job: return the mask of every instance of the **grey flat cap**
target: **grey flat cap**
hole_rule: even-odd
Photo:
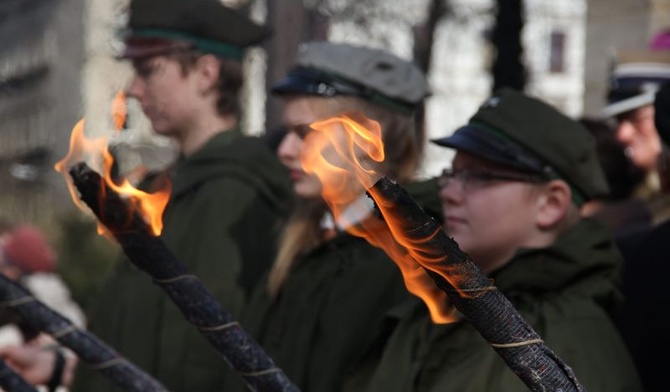
[[[402,111],[412,111],[428,94],[428,88],[425,76],[415,64],[382,50],[340,43],[322,42],[309,42],[301,45],[292,69],[285,78],[273,87],[272,91],[277,94],[306,94],[324,96],[347,95],[357,96]]]

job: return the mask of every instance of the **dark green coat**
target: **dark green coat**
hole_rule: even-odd
[[[400,272],[394,263],[383,251],[368,244],[365,240],[345,234],[340,234],[299,261],[285,282],[276,300],[269,300],[264,286],[260,286],[258,292],[248,309],[249,313],[243,320],[243,325],[259,342],[293,382],[304,392],[320,392],[337,391],[344,376],[354,369],[362,355],[378,335],[386,312],[408,298]]]
[[[271,264],[275,249],[275,236],[288,209],[291,190],[286,172],[275,156],[259,139],[243,137],[239,131],[227,131],[216,136],[192,156],[178,161],[170,171],[173,188],[170,200],[164,215],[164,230],[161,237],[178,258],[198,277],[225,309],[237,317],[244,307],[253,286]],[[119,351],[123,355],[159,380],[172,392],[220,392],[224,376],[232,374],[226,363],[193,326],[187,323],[180,311],[160,288],[154,285],[148,276],[125,260],[118,265],[102,291],[90,324],[90,330]],[[73,392],[94,392],[117,391],[107,379],[83,366],[78,366]]]
[[[618,288],[621,265],[620,255],[600,225],[591,221],[584,221],[563,236],[552,246],[546,249],[524,250],[518,252],[513,261],[493,275],[496,285],[512,302],[524,317],[543,338],[548,346],[575,371],[577,377],[589,392],[637,392],[642,391],[633,363],[610,318],[610,311],[621,300]],[[367,364],[376,363],[376,370],[369,372],[362,367],[347,391],[424,392],[516,392],[528,390],[469,322],[463,321],[445,325],[433,325],[422,303],[415,301],[398,308],[389,314],[395,326],[378,363],[373,360]],[[372,378],[368,385],[360,382]]]
[[[266,281],[261,282],[243,320],[243,326],[259,342],[293,382],[304,392],[327,392],[340,390],[342,381],[359,366],[359,361],[381,334],[385,315],[387,311],[409,299],[411,295],[406,290],[399,268],[383,251],[368,244],[365,240],[341,233],[297,262],[275,300],[269,298],[266,291]],[[428,213],[435,213],[439,208],[438,190],[435,178],[427,181],[406,186],[420,206],[427,206]],[[245,390],[238,385],[224,388],[228,392]]]

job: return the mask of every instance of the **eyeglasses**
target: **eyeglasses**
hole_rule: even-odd
[[[494,172],[486,170],[450,169],[444,169],[439,178],[438,184],[442,188],[448,186],[452,181],[456,180],[460,182],[464,189],[469,190],[482,188],[496,181],[518,182],[531,183],[543,183],[549,180],[540,175],[528,174],[521,174]]]
[[[296,134],[300,139],[304,139],[313,129],[311,128],[310,124],[296,124],[298,125],[293,125],[286,128],[287,132],[292,132]]]

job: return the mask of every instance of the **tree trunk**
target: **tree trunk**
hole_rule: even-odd
[[[448,14],[449,8],[445,0],[431,0],[428,10],[426,22],[421,25],[415,26],[414,31],[414,59],[416,63],[427,76],[430,71],[436,28],[444,16]],[[415,115],[416,125],[422,141],[425,137],[425,102],[423,102],[417,107]]]
[[[492,66],[493,82],[493,92],[503,87],[509,87],[521,91],[525,88],[527,77],[525,67],[522,60],[523,54],[523,50],[521,40],[521,35],[523,27],[523,0],[497,0],[497,6],[496,23],[492,35],[492,43],[496,50],[496,55]]]

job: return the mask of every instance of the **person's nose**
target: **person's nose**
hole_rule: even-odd
[[[465,185],[462,179],[458,178],[452,178],[448,181],[444,182],[440,189],[439,194],[443,206],[448,205],[453,205],[458,204],[462,202],[464,198]]]
[[[277,152],[278,156],[280,160],[284,165],[289,166],[299,159],[300,150],[303,142],[301,138],[294,132],[288,132],[285,136],[279,145]]]
[[[125,92],[127,96],[135,99],[140,100],[142,95],[144,82],[135,74],[126,88]]]
[[[635,128],[631,121],[625,119],[620,121],[617,125],[616,132],[616,138],[620,143],[625,145],[629,144],[633,137],[635,133]]]

